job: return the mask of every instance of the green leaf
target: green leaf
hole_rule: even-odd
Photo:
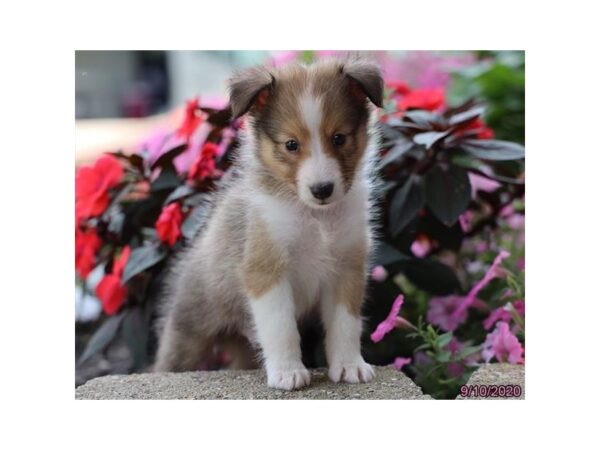
[[[441,363],[445,363],[449,362],[451,356],[451,352],[449,351],[444,351],[434,355],[435,360]]]
[[[486,160],[500,161],[521,159],[525,157],[525,148],[520,144],[512,142],[497,140],[478,140],[468,139],[460,142],[459,147],[468,153],[476,157]]]
[[[425,193],[420,178],[413,174],[395,194],[391,202],[389,212],[390,217],[389,222],[390,230],[393,236],[397,237],[411,220],[416,216],[419,211],[425,204]]]
[[[438,348],[444,348],[451,340],[453,336],[453,332],[448,332],[441,335],[436,339],[435,343]]]
[[[151,171],[159,167],[163,168],[172,167],[173,165],[173,160],[184,152],[187,148],[187,144],[181,144],[166,152],[159,157],[151,166]]]
[[[135,248],[132,251],[130,257],[124,270],[122,282],[126,283],[134,276],[155,265],[167,256],[166,250],[159,244],[153,244]]]
[[[416,347],[413,351],[414,352],[422,351],[426,350],[430,348],[430,344],[429,343],[425,343]],[[416,333],[412,333],[415,334],[416,336]]]
[[[134,370],[138,371],[145,367],[147,360],[147,347],[149,327],[145,316],[141,307],[135,307],[126,312],[121,329],[121,333],[133,357]]]
[[[478,345],[476,346],[468,346],[463,348],[456,354],[455,359],[460,360],[461,360],[480,351],[482,346]]]
[[[181,227],[181,231],[183,235],[186,239],[192,239],[201,228],[205,221],[206,211],[207,213],[207,208],[201,205],[196,207],[195,207],[191,214],[186,218]]]
[[[125,314],[118,314],[120,315],[108,317],[91,337],[82,355],[79,360],[79,363],[83,363],[93,355],[103,350],[113,339],[117,333]]]
[[[445,169],[440,166],[436,166],[427,173],[425,179],[425,185],[426,201],[429,208],[436,216],[440,221],[449,226],[453,225],[467,208],[471,199],[471,188],[468,176],[467,171],[462,168],[452,165]]]
[[[382,241],[376,243],[375,257],[374,260],[376,265],[388,265],[397,262],[409,259],[409,257],[403,253],[398,250],[392,245]]]

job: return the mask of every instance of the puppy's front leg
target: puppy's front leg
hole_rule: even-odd
[[[374,378],[374,372],[371,366],[364,361],[360,351],[362,326],[360,311],[364,293],[364,272],[358,267],[353,269],[349,268],[343,268],[337,284],[324,290],[321,305],[322,315],[326,333],[325,342],[326,355],[329,365],[329,378],[336,383],[342,381],[350,383],[368,382]]]
[[[287,280],[283,279],[259,297],[251,298],[250,303],[255,323],[258,340],[262,348],[269,386],[275,388],[289,390],[300,388],[310,383],[310,374],[301,361],[300,337],[297,326],[295,315],[295,308],[290,284]]]

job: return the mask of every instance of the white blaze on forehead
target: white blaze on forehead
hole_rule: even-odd
[[[315,156],[323,154],[319,137],[320,133],[320,127],[322,119],[321,99],[314,96],[307,92],[305,92],[300,99],[300,107],[302,116],[310,134],[310,141],[311,151]]]
[[[334,183],[334,192],[333,197],[336,197],[336,191],[341,191],[341,174],[338,161],[325,153],[321,143],[322,105],[321,98],[313,96],[309,89],[300,97],[299,104],[301,113],[305,124],[308,129],[310,141],[303,145],[307,145],[310,152],[310,157],[305,160],[298,173],[298,179],[300,186],[300,190],[305,192],[307,196],[311,196],[309,189],[311,185],[318,183]]]

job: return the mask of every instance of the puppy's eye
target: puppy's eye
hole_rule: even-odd
[[[285,145],[287,150],[291,152],[294,152],[298,150],[298,142],[295,140],[291,139],[287,141],[286,140]]]
[[[338,147],[343,146],[346,141],[346,136],[343,134],[337,133],[333,135],[332,140],[333,144]]]

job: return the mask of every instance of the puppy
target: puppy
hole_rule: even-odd
[[[278,69],[254,68],[239,74],[230,81],[230,102],[233,118],[246,115],[246,132],[235,166],[238,176],[221,188],[203,231],[173,266],[168,286],[155,371],[195,370],[217,342],[234,344],[234,367],[249,367],[256,349],[261,354],[270,387],[288,390],[300,388],[310,383],[310,375],[301,360],[300,338],[297,321],[312,310],[320,312],[326,334],[325,347],[331,381],[352,383],[369,382],[374,376],[374,371],[361,355],[361,305],[364,297],[371,240],[371,154],[375,152],[377,136],[374,132],[374,106],[382,106],[383,82],[379,68],[371,63],[359,60],[329,60],[309,66],[293,65]]]

